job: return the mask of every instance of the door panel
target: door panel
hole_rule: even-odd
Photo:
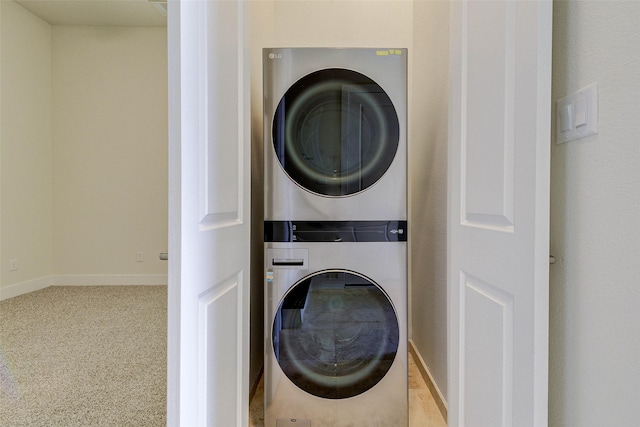
[[[478,404],[469,406],[464,418],[475,421],[469,425],[488,426],[503,426],[510,425],[513,376],[512,356],[513,352],[513,296],[495,286],[463,273],[461,277],[461,309],[464,320],[461,331],[462,348],[460,357],[463,368],[461,381],[465,386],[463,398],[465,402],[475,402]],[[469,382],[466,377],[467,372],[471,378]]]
[[[242,337],[243,311],[241,294],[243,281],[242,272],[222,281],[203,293],[198,299],[199,304],[198,317],[199,329],[198,344],[200,365],[199,369],[202,374],[199,378],[198,393],[199,405],[204,411],[200,421],[206,426],[239,425],[237,420],[242,419],[243,406],[241,406],[244,401],[240,393],[244,390],[237,380],[243,377],[242,357],[237,357],[243,349],[242,341],[238,338]],[[221,399],[232,410],[220,410]]]
[[[463,115],[461,125],[463,129],[462,143],[465,150],[462,183],[464,221],[471,225],[490,227],[511,231],[513,226],[514,133],[514,65],[515,59],[513,25],[515,6],[513,2],[470,2],[467,16],[467,31],[462,42],[461,51]]]
[[[248,23],[246,2],[238,1],[169,1],[168,27],[170,68],[170,128],[169,307],[168,378],[168,426],[246,426],[248,422],[249,304],[249,227],[250,197],[249,104]]]
[[[545,426],[547,422],[549,182],[551,39],[552,1],[463,1],[451,3],[450,78],[448,280],[449,328],[448,345],[449,425],[478,427],[515,426]]]
[[[242,88],[237,85],[243,63],[237,60],[241,39],[237,38],[239,33],[231,28],[225,29],[230,23],[234,23],[238,20],[236,6],[227,4],[228,2],[211,1],[202,3],[205,10],[200,17],[201,32],[206,33],[200,35],[199,54],[201,68],[199,89],[200,105],[199,112],[202,117],[199,139],[200,143],[200,170],[202,175],[200,181],[201,193],[200,208],[202,213],[201,228],[231,225],[242,221],[242,184],[245,171],[240,160],[242,155],[242,145],[230,144],[228,138],[238,135],[240,119],[236,99],[242,96]]]

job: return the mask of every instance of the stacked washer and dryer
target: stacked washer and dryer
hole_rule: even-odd
[[[263,50],[264,88],[265,202],[265,427],[314,426],[408,426],[407,350],[407,142],[407,49],[380,49],[278,48]]]

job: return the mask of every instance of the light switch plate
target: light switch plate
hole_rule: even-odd
[[[560,144],[592,135],[597,134],[598,130],[598,84],[596,82],[564,98],[557,101],[556,126],[556,143]]]

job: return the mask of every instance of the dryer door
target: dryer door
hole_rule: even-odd
[[[281,165],[290,178],[306,190],[317,194],[337,197],[350,195],[364,190],[379,180],[391,165],[399,144],[399,128],[398,116],[390,98],[376,82],[361,73],[345,69],[333,68],[320,70],[305,76],[292,85],[278,104],[273,123],[273,142],[275,151]]]
[[[271,338],[276,359],[286,376],[299,388],[315,396],[332,399],[341,399],[358,395],[372,388],[384,377],[391,367],[398,349],[399,331],[397,316],[390,299],[380,287],[362,275],[344,270],[327,270],[308,276],[292,286],[280,303],[274,319]]]

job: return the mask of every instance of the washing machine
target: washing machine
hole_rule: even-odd
[[[264,379],[265,427],[375,426],[388,427],[406,427],[408,423],[407,344],[407,263],[406,221],[274,221],[265,223],[265,374]]]
[[[345,220],[371,220],[406,219],[407,193],[406,189],[407,103],[407,50],[398,48],[268,48],[263,50],[265,210],[265,220],[323,220],[327,218],[339,218]]]

